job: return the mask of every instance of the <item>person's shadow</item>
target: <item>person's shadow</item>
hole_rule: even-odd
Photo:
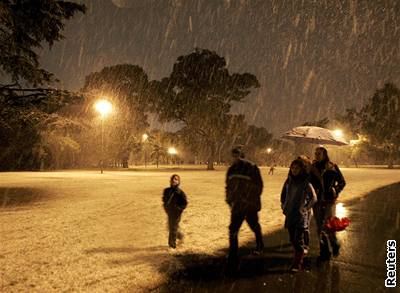
[[[187,283],[200,283],[211,282],[219,280],[230,279],[252,278],[256,276],[271,275],[281,274],[287,272],[289,267],[292,262],[292,249],[288,240],[288,236],[286,231],[282,229],[272,234],[264,236],[264,241],[267,245],[263,254],[259,255],[253,254],[254,247],[255,243],[250,242],[239,248],[239,263],[237,269],[233,274],[229,267],[226,256],[229,249],[222,249],[218,251],[214,255],[190,253],[178,254],[175,256],[180,264],[181,269],[172,272],[169,278],[173,283],[180,281]],[[168,269],[168,263],[167,262],[162,269],[164,271],[172,271]]]
[[[45,190],[37,188],[19,187],[0,187],[0,211],[3,209],[21,208],[25,207],[50,199],[49,192]]]

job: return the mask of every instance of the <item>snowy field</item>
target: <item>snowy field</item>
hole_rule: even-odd
[[[156,289],[165,281],[168,271],[179,265],[167,247],[166,217],[161,205],[161,192],[168,184],[171,171],[107,171],[102,175],[95,171],[39,172],[0,173],[0,292],[119,292],[123,291],[136,292]],[[191,170],[179,170],[182,180],[182,189],[187,193],[189,204],[183,215],[181,226],[186,238],[177,253],[191,253],[222,254],[221,249],[228,247],[227,228],[229,221],[229,210],[224,200],[225,169],[215,171]],[[341,168],[348,184],[339,199],[346,207],[346,201],[360,197],[377,188],[400,181],[400,170]],[[273,176],[267,175],[267,169],[262,169],[265,186],[262,199],[263,207],[260,217],[264,235],[282,228],[283,218],[280,211],[279,194],[288,170],[279,167]],[[254,237],[247,226],[243,225],[240,236],[241,243],[252,241]]]

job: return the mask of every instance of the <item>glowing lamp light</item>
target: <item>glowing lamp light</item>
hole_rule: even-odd
[[[98,100],[100,101],[96,102],[95,107],[96,111],[100,113],[102,117],[106,116],[108,114],[112,111],[112,106],[110,102],[106,100]]]
[[[103,174],[104,154],[104,117],[112,111],[112,106],[110,102],[104,99],[101,100],[97,101],[94,106],[97,112],[99,112],[101,116],[101,157],[100,164],[101,174]]]
[[[337,129],[333,131],[334,135],[339,138],[342,138],[343,136],[343,131],[341,129]]]
[[[172,155],[173,155],[177,154],[177,150],[173,147],[169,147],[171,148],[168,148],[168,153]]]
[[[343,203],[337,203],[336,206],[336,217],[341,218],[343,218],[347,216],[347,209],[344,207]]]
[[[148,136],[146,133],[142,135],[142,139],[144,143],[146,140],[147,142]]]
[[[269,155],[272,151],[272,149],[270,148],[269,149],[268,147],[267,152]]]

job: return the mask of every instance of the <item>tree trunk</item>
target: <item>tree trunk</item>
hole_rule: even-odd
[[[390,155],[388,162],[388,169],[393,169],[394,167],[394,161],[392,156]]]
[[[355,167],[358,168],[358,164],[356,158],[353,158],[354,164],[355,162]]]
[[[214,170],[214,163],[212,158],[210,158],[208,159],[207,170]]]
[[[218,148],[218,165],[222,164],[221,163],[221,152],[225,143],[224,142],[223,140],[219,145]]]
[[[215,150],[215,147],[214,143],[210,143],[210,155],[208,159],[207,170],[215,170],[214,167]]]
[[[394,167],[394,158],[393,153],[394,153],[393,149],[389,146],[388,162],[388,169],[393,169]]]

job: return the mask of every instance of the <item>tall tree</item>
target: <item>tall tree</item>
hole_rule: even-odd
[[[223,135],[228,127],[230,109],[233,102],[242,102],[250,93],[252,88],[259,88],[259,83],[254,75],[248,73],[240,74],[236,73],[230,74],[227,68],[225,59],[214,52],[207,50],[197,49],[190,54],[178,57],[170,76],[152,84],[155,108],[160,117],[161,121],[170,121],[180,123],[194,134],[201,136],[204,142],[203,147],[208,150],[208,169],[212,169],[216,154]]]
[[[61,40],[63,36],[61,33],[65,26],[64,22],[72,17],[78,12],[85,12],[85,6],[69,1],[64,1],[48,0],[44,1],[38,0],[2,0],[0,4],[0,70],[11,77],[12,82],[18,83],[24,81],[35,86],[51,81],[52,77],[51,73],[40,67],[39,58],[37,50],[42,49],[42,45],[47,43],[51,47],[57,41]]]
[[[142,135],[148,126],[146,113],[149,109],[150,104],[148,100],[148,88],[149,84],[147,75],[143,69],[137,65],[125,64],[112,66],[103,68],[101,71],[92,73],[86,77],[83,90],[88,96],[89,103],[102,96],[106,96],[112,103],[117,112],[109,122],[114,131],[109,136],[110,145],[107,153],[112,156],[109,158],[114,161],[120,161],[123,166],[127,166],[130,153],[135,146],[135,143],[140,143]]]
[[[392,83],[386,83],[383,88],[377,90],[375,93],[365,106],[360,110],[359,115],[361,122],[361,128],[366,134],[370,138],[371,142],[386,152],[388,160],[388,167],[392,169],[396,153],[399,154],[400,140],[400,90]]]
[[[271,143],[273,135],[267,131],[264,127],[258,127],[253,125],[249,125],[246,132],[245,137],[244,145],[249,158],[255,161],[259,161],[260,159],[259,157],[264,155],[262,153],[266,151],[267,146]]]
[[[71,125],[68,118],[64,116],[55,114],[67,105],[75,103],[81,99],[81,96],[66,91],[45,89],[47,90],[33,90],[29,89],[29,94],[25,93],[24,89],[8,87],[5,93],[0,88],[0,136],[2,143],[0,143],[0,170],[30,169],[37,169],[43,166],[49,166],[53,164],[49,163],[43,164],[44,153],[36,150],[40,149],[44,150],[44,145],[47,145],[46,138],[50,137],[51,133],[55,134],[54,128],[48,125]],[[66,143],[66,148],[70,141],[66,138],[70,135],[64,131],[57,131],[58,137],[64,135],[65,139],[58,139],[58,144]]]
[[[0,146],[0,169],[6,170],[15,169],[38,169],[42,163],[43,151],[37,151],[45,149],[46,139],[50,136],[45,134],[46,129],[51,130],[44,126],[43,122],[51,118],[64,119],[58,115],[52,115],[66,105],[78,100],[79,96],[66,91],[49,88],[37,88],[55,79],[51,73],[40,67],[38,51],[44,43],[50,46],[57,41],[63,38],[61,33],[64,27],[64,21],[70,19],[76,12],[85,12],[85,6],[69,1],[62,1],[48,0],[44,1],[34,0],[2,0],[0,4],[0,72],[6,84],[0,84],[0,135],[2,142]],[[71,143],[66,139],[58,141],[67,145]]]
[[[375,156],[384,154],[389,168],[393,168],[394,161],[400,154],[400,102],[400,90],[392,83],[386,83],[382,88],[377,90],[374,94],[360,110],[352,109],[348,109],[345,115],[341,116],[340,120],[346,123],[354,135],[358,135],[359,141],[362,137],[362,145],[364,149],[370,152]]]

